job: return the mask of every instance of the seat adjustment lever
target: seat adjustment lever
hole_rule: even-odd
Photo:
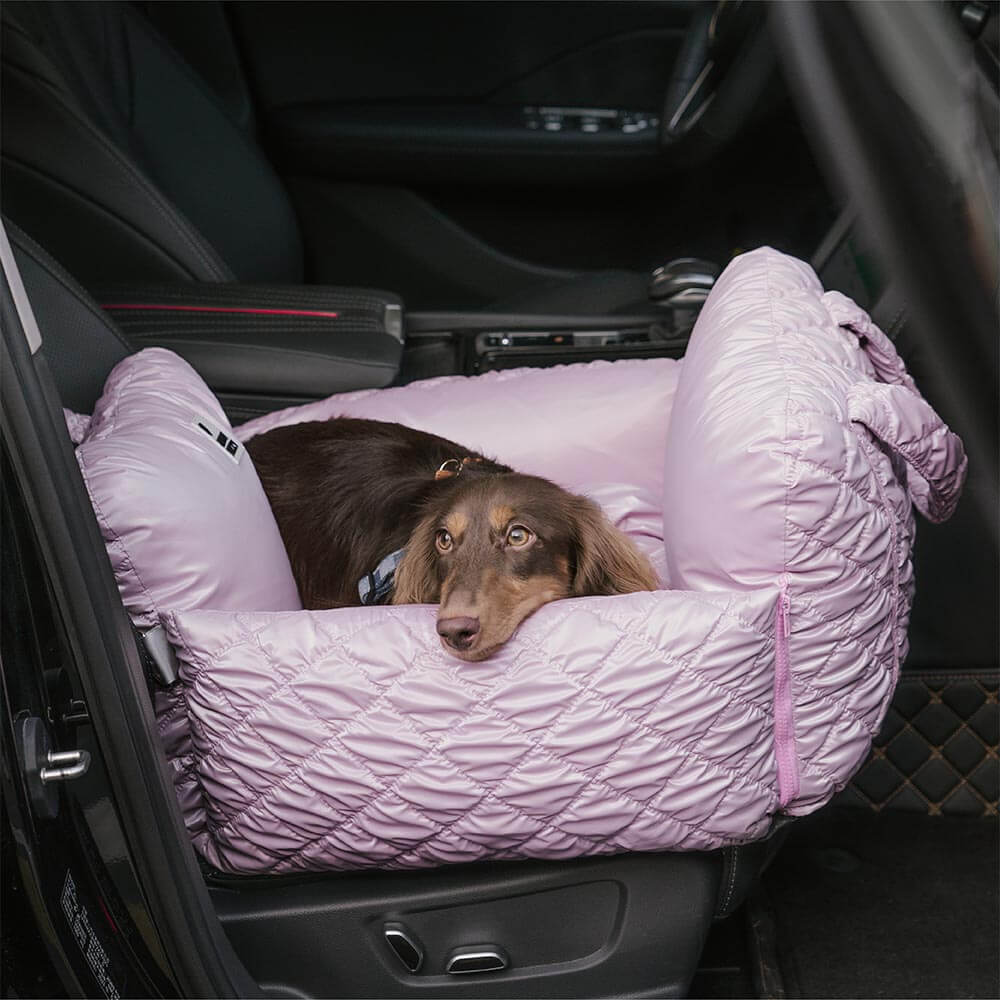
[[[411,975],[419,972],[423,964],[424,958],[424,952],[421,942],[406,926],[398,922],[386,922],[383,928],[383,933],[386,943]]]
[[[476,946],[469,946],[456,949],[449,955],[446,966],[447,974],[458,975],[477,973],[496,972],[506,969],[509,965],[509,960],[503,949],[494,945],[487,944]]]

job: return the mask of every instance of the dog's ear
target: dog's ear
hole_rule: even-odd
[[[418,524],[411,535],[402,558],[396,570],[391,604],[434,603],[440,601],[440,585],[437,574],[437,559],[434,541],[436,518],[427,515]]]
[[[648,560],[623,533],[614,527],[596,504],[584,497],[574,497],[571,515],[575,552],[575,567],[571,587],[573,596],[599,596],[658,590],[660,584]]]

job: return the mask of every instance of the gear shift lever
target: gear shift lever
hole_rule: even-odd
[[[674,336],[689,333],[693,327],[702,306],[721,271],[718,265],[706,259],[687,257],[673,260],[651,272],[648,287],[648,295],[652,302],[669,310],[671,331]]]
[[[658,304],[678,308],[699,308],[704,301],[721,272],[720,266],[709,260],[690,257],[681,257],[673,260],[653,270],[650,275],[648,290],[649,298]]]

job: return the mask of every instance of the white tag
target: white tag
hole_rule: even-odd
[[[242,445],[228,432],[222,430],[217,426],[209,418],[196,416],[191,425],[199,431],[199,432],[216,443],[225,454],[236,464],[240,463],[244,450]]]

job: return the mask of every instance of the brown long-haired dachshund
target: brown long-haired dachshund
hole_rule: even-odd
[[[646,558],[612,525],[593,501],[570,493],[541,477],[524,475],[446,439],[394,423],[347,418],[282,426],[248,440],[247,445],[280,529],[305,609],[321,609],[371,603],[440,603],[436,627],[445,649],[465,660],[483,660],[509,639],[519,623],[545,602],[572,596],[621,594],[658,588],[657,578]]]

